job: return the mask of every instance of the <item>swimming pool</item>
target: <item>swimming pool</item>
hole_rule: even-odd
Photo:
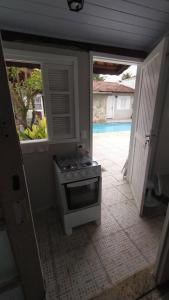
[[[126,123],[119,123],[121,122],[117,123],[118,122],[114,123],[94,123],[93,126],[93,133],[99,133],[112,132],[129,131],[131,130],[131,124],[130,122]]]

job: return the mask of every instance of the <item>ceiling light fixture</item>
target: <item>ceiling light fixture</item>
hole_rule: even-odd
[[[77,12],[83,9],[84,1],[85,0],[67,0],[68,4],[70,10],[73,11]]]

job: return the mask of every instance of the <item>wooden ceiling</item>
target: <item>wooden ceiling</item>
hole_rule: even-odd
[[[138,50],[150,51],[153,46],[169,31],[169,1],[165,0],[84,0],[84,6],[83,10],[77,13],[73,12],[68,9],[67,0],[0,0],[0,29],[12,30],[20,32],[40,35],[44,36],[71,40],[119,47]]]
[[[119,75],[125,71],[130,66],[126,65],[118,64],[105,62],[99,61],[94,61],[93,66],[93,73],[96,74],[113,75]]]

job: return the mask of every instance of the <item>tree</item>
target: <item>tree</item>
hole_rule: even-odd
[[[18,125],[22,125],[24,129],[28,128],[32,129],[32,127],[35,121],[35,96],[40,93],[42,93],[42,83],[41,70],[36,68],[33,69],[17,67],[7,67],[7,72],[8,76],[9,84],[12,100],[16,123]],[[29,109],[33,110],[32,111],[32,118],[30,124],[28,124],[27,118],[27,114]]]
[[[127,72],[122,75],[122,80],[123,80],[127,79],[132,78],[132,74],[129,72]]]
[[[99,74],[93,74],[93,80],[100,81],[104,81],[105,80],[105,76],[103,76]]]

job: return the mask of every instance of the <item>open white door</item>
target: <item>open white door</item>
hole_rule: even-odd
[[[131,146],[132,148],[129,153],[132,153],[132,158],[130,158],[130,183],[133,194],[138,206],[140,211],[140,215],[142,215],[149,172],[158,133],[159,116],[162,104],[162,87],[164,79],[165,65],[166,53],[168,41],[167,39],[163,39],[161,43],[157,46],[141,65],[141,69],[139,85],[138,90],[137,109],[135,117],[133,139]]]
[[[17,269],[17,278],[10,278],[9,282],[3,282],[0,286],[0,292],[8,293],[6,290],[10,289],[11,291],[13,283],[17,284],[22,287],[24,298],[28,300],[40,300],[44,299],[45,291],[38,250],[32,217],[28,192],[25,177],[20,145],[16,130],[14,116],[13,112],[4,59],[2,45],[0,36],[0,92],[1,96],[0,107],[0,154],[1,164],[0,173],[0,207],[2,211],[2,218],[4,222],[4,229],[7,233],[10,243]],[[7,295],[5,299],[20,299],[19,296],[9,296]]]

